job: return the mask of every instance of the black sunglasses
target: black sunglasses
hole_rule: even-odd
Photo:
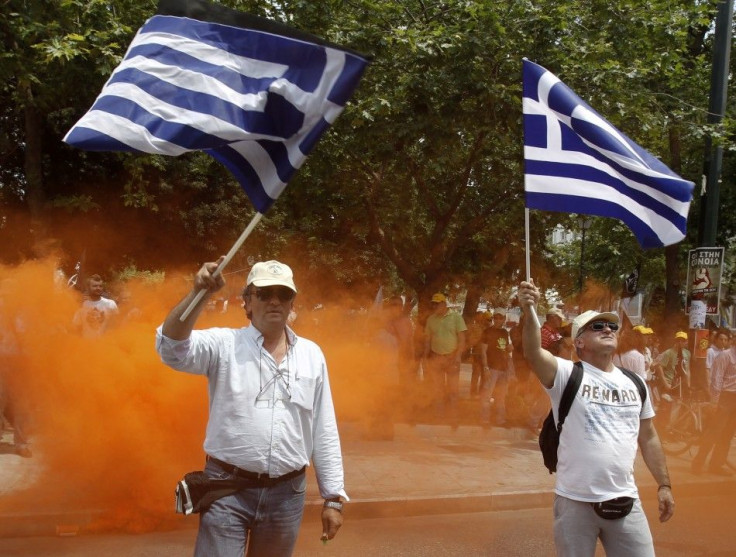
[[[294,291],[287,287],[281,286],[271,286],[267,287],[255,287],[255,296],[261,301],[266,302],[271,300],[275,296],[278,298],[279,302],[285,303],[293,299],[295,295]]]
[[[616,332],[619,328],[618,323],[601,321],[597,321],[585,327],[593,331],[599,332],[604,330],[607,326],[612,332]]]

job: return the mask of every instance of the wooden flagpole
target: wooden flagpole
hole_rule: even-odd
[[[258,211],[243,232],[233,245],[221,263],[212,275],[216,277],[221,274],[224,269],[230,262],[239,249],[240,249],[247,238],[264,215]],[[181,322],[185,321],[191,312],[199,303],[207,292],[207,289],[201,289],[180,317]]]

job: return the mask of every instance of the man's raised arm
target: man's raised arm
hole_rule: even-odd
[[[532,313],[536,308],[540,295],[539,291],[532,281],[528,282],[524,281],[520,283],[518,295],[520,305],[523,311],[522,320],[522,340],[524,357],[543,385],[548,388],[552,387],[557,371],[557,359],[549,352],[541,347],[541,331]]]

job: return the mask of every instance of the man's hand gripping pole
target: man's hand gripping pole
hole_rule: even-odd
[[[215,277],[219,276],[232,259],[263,216],[263,214],[258,212],[254,216],[251,221],[241,235],[233,245],[223,260],[212,275]],[[207,291],[206,289],[201,289],[196,296],[182,314],[180,318],[181,323],[185,321],[193,310],[200,303]]]

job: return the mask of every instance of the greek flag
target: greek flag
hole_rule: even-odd
[[[161,1],[158,14],[149,19],[138,32],[121,64],[116,68],[91,108],[68,132],[63,141],[73,146],[94,151],[133,151],[176,156],[189,151],[203,150],[225,165],[241,184],[257,211],[263,214],[271,206],[324,132],[337,118],[356,87],[367,64],[365,57],[280,24],[198,0]],[[202,20],[214,13],[220,21]],[[170,14],[161,14],[163,7],[168,7]],[[180,12],[192,17],[179,17]]]
[[[679,242],[685,237],[688,215],[694,184],[679,177],[657,159],[632,141],[597,113],[554,75],[539,65],[523,60],[524,149],[526,206],[529,208],[618,218],[630,228],[643,248],[661,247]]]

